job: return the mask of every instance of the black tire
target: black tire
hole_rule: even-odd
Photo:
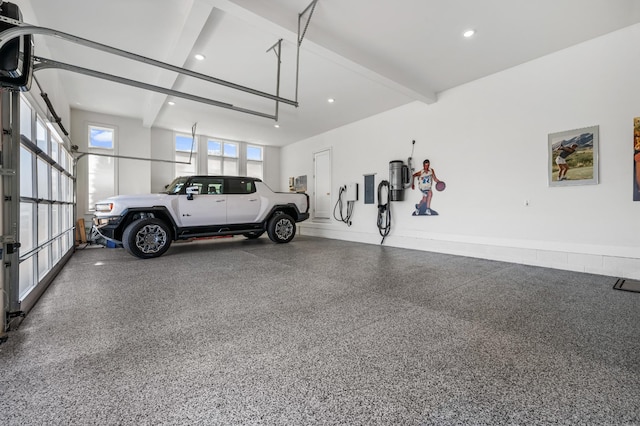
[[[264,231],[254,231],[256,232],[252,232],[244,233],[243,236],[251,240],[256,239],[263,235]]]
[[[170,247],[172,240],[170,228],[164,221],[156,218],[148,218],[134,221],[127,226],[123,234],[122,242],[125,249],[131,254],[137,257],[145,259],[158,257],[165,253]]]
[[[280,243],[288,243],[294,238],[296,231],[296,224],[293,218],[287,214],[281,213],[273,216],[269,221],[267,227],[267,232],[269,237],[273,242]]]

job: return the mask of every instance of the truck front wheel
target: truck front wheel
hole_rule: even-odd
[[[164,221],[156,218],[146,218],[137,220],[128,225],[123,234],[122,241],[124,248],[131,254],[142,259],[158,257],[165,253],[171,245],[171,231]]]
[[[273,242],[280,243],[288,243],[294,238],[296,231],[296,225],[294,219],[288,215],[283,213],[274,215],[269,221],[267,227],[267,232],[269,237]]]

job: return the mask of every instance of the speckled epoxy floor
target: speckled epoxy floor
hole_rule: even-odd
[[[394,424],[580,424],[597,425],[640,424],[640,294],[612,290],[614,278],[348,242],[297,236],[291,244],[275,245],[264,237],[254,242],[238,238],[174,245],[163,258],[142,261],[118,249],[91,248],[77,252],[22,324],[0,348],[0,425],[89,424],[287,424]]]

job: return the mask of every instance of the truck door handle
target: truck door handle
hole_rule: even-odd
[[[221,200],[216,200],[216,203],[220,203],[226,201],[223,199],[219,199]]]

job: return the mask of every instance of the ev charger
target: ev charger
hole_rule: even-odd
[[[333,216],[335,219],[347,224],[348,226],[352,225],[351,217],[352,217],[355,202],[358,198],[358,183],[349,183],[349,184],[340,186],[338,198],[333,211]],[[344,205],[346,202],[346,215],[343,213]],[[339,217],[337,216],[339,211]]]
[[[357,201],[358,199],[358,183],[351,183],[347,185],[345,196],[345,199],[347,202],[352,201]]]

